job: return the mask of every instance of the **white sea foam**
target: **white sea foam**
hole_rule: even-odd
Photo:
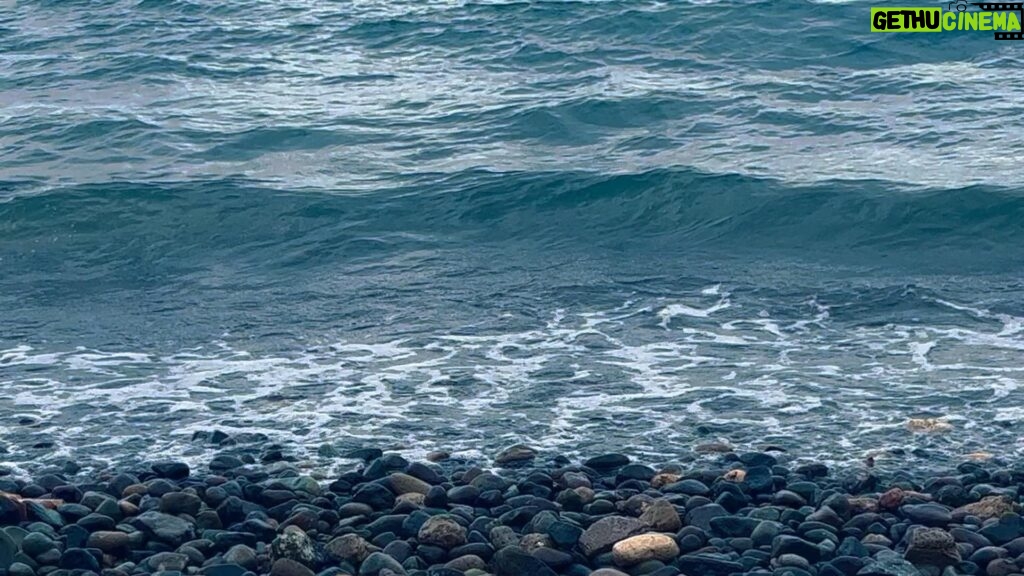
[[[383,445],[421,456],[435,447],[478,458],[507,443],[526,441],[548,450],[568,452],[629,447],[670,458],[695,441],[694,430],[701,425],[722,427],[721,437],[754,447],[765,438],[792,439],[806,455],[862,454],[872,446],[909,441],[903,425],[909,416],[945,416],[958,430],[958,440],[977,447],[1012,433],[998,424],[1024,421],[1019,408],[1023,367],[1013,359],[1024,344],[1020,318],[974,306],[943,301],[939,304],[987,322],[958,326],[842,325],[815,299],[804,300],[806,318],[781,317],[763,306],[736,306],[730,292],[713,286],[671,303],[639,299],[597,310],[556,309],[530,329],[469,334],[441,332],[413,340],[336,341],[290,353],[261,353],[227,340],[175,352],[88,349],[48,350],[23,343],[0,351],[1,415],[29,417],[38,425],[10,428],[19,440],[4,458],[18,464],[34,459],[33,442],[55,441],[50,458],[89,454],[102,461],[116,448],[142,460],[160,456],[200,459],[210,448],[191,442],[192,433],[219,429],[229,434],[260,433],[297,449],[296,456],[314,458],[318,445]]]

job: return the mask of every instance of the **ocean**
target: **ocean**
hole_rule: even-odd
[[[783,448],[795,459],[848,463],[876,455],[879,467],[940,467],[980,450],[1011,459],[1024,455],[1024,114],[1024,43],[994,41],[989,32],[869,33],[869,2],[337,0],[227,1],[143,0],[6,0],[0,14],[0,465],[29,470],[70,460],[87,467],[118,466],[170,457],[199,463],[224,448],[332,466],[347,449],[377,447],[418,458],[435,449],[482,462],[516,442],[570,457],[615,451],[654,462],[691,461],[697,444],[724,441],[739,449]],[[938,418],[950,428],[930,434],[908,431],[910,418]],[[214,430],[228,435],[222,446],[208,441]]]

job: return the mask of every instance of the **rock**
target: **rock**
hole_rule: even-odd
[[[252,571],[258,571],[258,558],[255,551],[245,544],[236,544],[230,548],[224,553],[223,558],[225,562],[238,565]]]
[[[706,496],[712,493],[706,484],[694,479],[685,479],[670,485],[663,487],[662,491],[668,493]]]
[[[697,507],[687,511],[685,517],[687,525],[695,526],[706,532],[711,532],[711,519],[729,515],[728,511],[720,505],[712,503]]]
[[[7,570],[8,576],[35,576],[35,572],[29,565],[19,562],[13,562]]]
[[[985,526],[977,532],[996,545],[1002,545],[1020,537],[1024,537],[1024,522],[1018,514],[1014,513],[1008,513],[1001,516],[997,522]]]
[[[169,492],[160,497],[160,511],[171,515],[186,514],[193,517],[198,514],[202,506],[202,501],[198,496],[184,492]]]
[[[948,525],[952,520],[952,516],[950,510],[939,504],[927,503],[929,504],[907,505],[900,508],[901,513],[912,522],[933,527],[940,527]]]
[[[34,558],[56,547],[54,540],[42,533],[38,532],[31,532],[24,537],[21,542],[21,548],[24,553]]]
[[[735,469],[727,472],[721,477],[727,481],[737,483],[741,483],[745,481],[747,473],[746,470],[740,469]]]
[[[821,554],[821,550],[818,546],[799,537],[787,535],[780,535],[775,538],[772,543],[772,556],[779,556],[785,554],[795,554],[804,558],[812,563],[816,563],[819,559]]]
[[[517,547],[506,547],[497,551],[492,560],[492,564],[496,576],[557,576],[555,572],[540,560]]]
[[[179,571],[184,570],[188,563],[188,557],[183,554],[168,552],[162,552],[152,555],[145,561],[151,572],[171,570],[172,571]]]
[[[450,515],[437,515],[428,519],[418,531],[418,538],[421,543],[440,547],[447,550],[466,543],[466,529]]]
[[[288,559],[307,566],[313,565],[316,559],[316,555],[312,542],[302,529],[296,526],[288,526],[271,542],[270,553],[271,559]]]
[[[591,458],[585,461],[584,465],[590,468],[601,471],[611,470],[622,467],[630,463],[629,458],[623,454],[611,453]]]
[[[773,495],[772,503],[777,506],[795,508],[799,508],[807,504],[806,500],[800,495],[788,490],[780,490]]]
[[[748,452],[739,455],[739,460],[748,467],[759,467],[757,466],[770,467],[777,464],[777,459],[772,455],[761,452]]]
[[[495,462],[500,465],[517,464],[521,464],[532,460],[537,456],[537,451],[525,445],[517,444],[501,451],[495,458]]]
[[[100,565],[97,559],[87,550],[80,548],[69,548],[60,556],[59,567],[68,570],[85,570],[99,573],[100,569]]]
[[[684,574],[698,576],[728,576],[745,571],[743,564],[732,560],[727,556],[705,553],[697,553],[679,557],[675,564]]]
[[[137,516],[134,520],[133,525],[147,532],[157,539],[172,545],[177,546],[190,539],[194,536],[193,527],[186,521],[180,518],[156,511],[150,511]]]
[[[753,532],[759,525],[761,521],[757,519],[734,516],[729,515],[712,518],[709,523],[713,533],[725,537],[731,538],[750,537]]]
[[[699,444],[694,447],[694,451],[698,453],[727,453],[733,451],[733,447],[727,443],[721,442],[711,442]]]
[[[377,551],[377,547],[373,546],[362,537],[356,534],[346,534],[331,540],[325,547],[325,551],[328,556],[335,560],[346,561],[356,565],[361,563],[373,552]]]
[[[966,516],[975,516],[983,520],[995,518],[999,518],[1004,514],[1018,512],[1013,500],[1005,496],[996,495],[984,497],[980,501],[964,505],[957,508],[952,511],[952,518],[960,523]]]
[[[373,576],[382,575],[388,572],[398,575],[403,575],[407,573],[400,563],[391,557],[381,552],[374,552],[366,558],[360,567],[359,576]]]
[[[652,530],[662,532],[674,532],[679,530],[682,526],[682,522],[678,513],[674,506],[664,499],[656,499],[644,508],[644,512],[640,515],[639,520],[643,525]]]
[[[953,428],[952,424],[938,418],[914,418],[907,421],[906,426],[911,432],[926,433],[941,433],[951,431]]]
[[[881,552],[877,559],[866,564],[862,569],[858,571],[856,576],[921,576],[921,572],[916,569],[913,565],[892,553],[883,557]]]
[[[27,513],[24,505],[19,497],[15,495],[0,492],[0,525],[16,525],[27,517]]]
[[[750,535],[750,537],[754,546],[760,546],[771,545],[775,537],[781,533],[782,525],[777,522],[768,520],[765,520],[760,522]]]
[[[938,528],[924,528],[915,530],[910,535],[908,546],[904,556],[906,560],[916,565],[931,565],[940,568],[956,565],[962,560],[954,538],[950,533]]]
[[[354,493],[352,499],[354,502],[367,504],[375,510],[386,510],[394,507],[395,495],[392,491],[380,484],[370,482],[360,485]]]
[[[1017,565],[1013,560],[1006,558],[1001,558],[991,561],[986,567],[985,572],[986,576],[1011,576],[1019,573]]]
[[[887,491],[880,496],[878,500],[878,503],[881,508],[888,510],[895,510],[901,506],[904,500],[905,492],[900,488],[896,487]]]
[[[314,572],[304,565],[289,558],[278,558],[273,564],[270,570],[270,576],[315,576]]]
[[[532,552],[536,549],[545,547],[550,548],[554,546],[553,542],[547,534],[533,533],[524,534],[520,540],[519,545],[520,548],[528,552]]]
[[[663,472],[655,475],[651,480],[651,484],[653,488],[658,489],[670,484],[678,482],[681,478],[680,474],[666,473]]]
[[[393,473],[387,478],[388,486],[396,495],[412,493],[426,495],[430,488],[430,484],[420,479],[404,473]]]
[[[445,568],[456,570],[463,573],[472,569],[483,570],[487,570],[487,564],[481,557],[474,555],[464,555],[453,559],[445,564]]]
[[[585,530],[579,539],[579,545],[584,554],[589,557],[611,550],[615,543],[644,531],[644,525],[637,519],[620,516],[610,516],[598,520]]]
[[[182,480],[187,478],[190,474],[190,468],[186,463],[169,461],[156,463],[151,466],[154,473],[159,477],[174,480]]]
[[[5,531],[0,531],[0,570],[6,570],[14,561],[15,556],[18,552],[18,546]]]
[[[88,547],[96,548],[107,554],[118,555],[125,552],[130,548],[131,540],[130,536],[126,533],[118,531],[100,531],[90,534],[88,540]]]
[[[431,462],[439,462],[447,460],[451,457],[451,453],[441,450],[436,451],[432,451],[428,453],[425,458]]]
[[[626,567],[650,560],[658,560],[664,562],[671,562],[679,553],[679,549],[675,540],[671,537],[663,534],[653,533],[648,533],[627,538],[618,542],[613,545],[612,552],[614,561],[617,565]]]

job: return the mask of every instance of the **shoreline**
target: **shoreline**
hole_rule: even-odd
[[[83,480],[52,471],[28,479],[0,476],[0,570],[10,576],[131,576],[137,574],[224,576],[320,576],[409,574],[418,576],[619,575],[928,576],[1024,574],[1024,524],[1019,503],[1024,472],[996,460],[966,461],[940,474],[925,476],[903,471],[880,471],[866,465],[784,464],[771,452],[725,452],[700,462],[654,468],[621,454],[600,454],[579,463],[560,456],[546,463],[530,448],[519,444],[501,451],[488,469],[433,453],[429,461],[410,461],[397,454],[369,448],[341,455],[362,462],[339,476],[317,481],[286,461],[253,464],[223,451],[199,471],[182,462],[159,462],[131,471],[99,473]]]

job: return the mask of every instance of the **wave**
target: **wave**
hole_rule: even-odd
[[[83,256],[84,262],[113,253],[137,261],[154,254],[212,254],[272,262],[290,249],[328,254],[342,246],[359,247],[355,254],[371,256],[432,246],[485,242],[491,245],[528,243],[539,248],[578,244],[617,249],[706,250],[724,249],[735,254],[762,254],[769,250],[801,251],[839,257],[865,255],[883,263],[885,255],[931,255],[955,266],[999,265],[1018,257],[1024,239],[1024,193],[1017,189],[983,186],[949,189],[908,189],[882,181],[839,181],[799,187],[768,179],[677,169],[627,174],[590,174],[582,172],[497,173],[480,171],[407,176],[401,185],[371,194],[289,191],[242,178],[166,184],[124,182],[63,188],[0,202],[6,254],[37,243]],[[17,188],[16,183],[0,184],[0,190]]]

